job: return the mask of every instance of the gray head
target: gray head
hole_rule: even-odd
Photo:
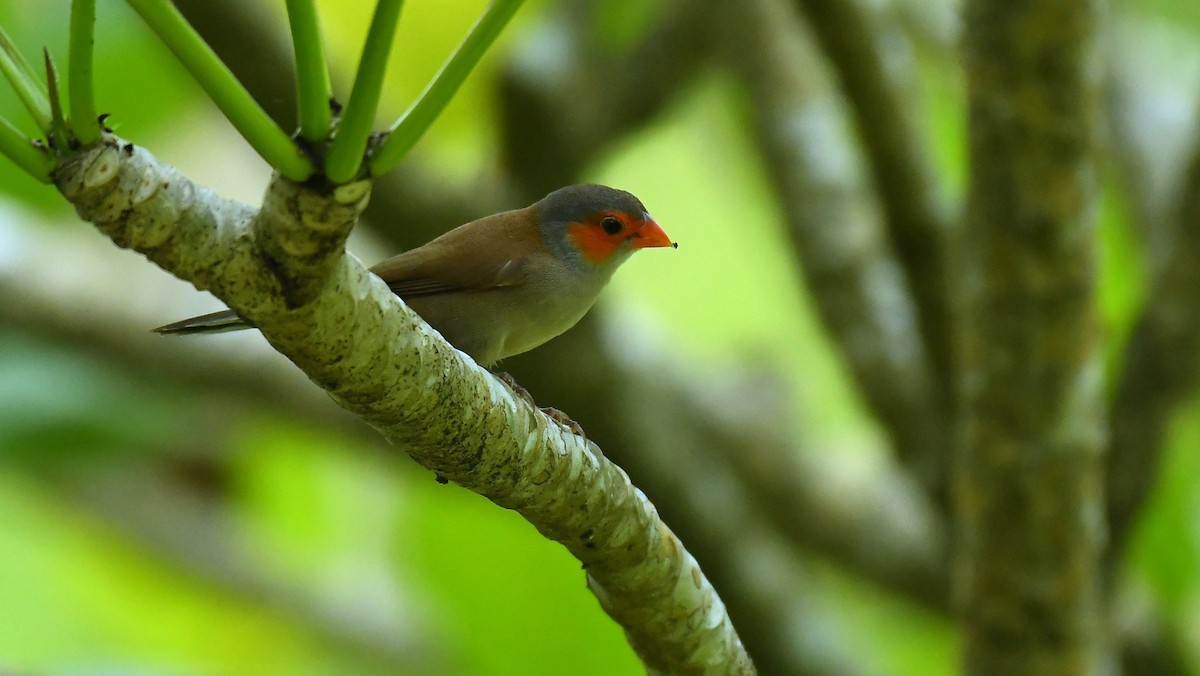
[[[535,204],[540,229],[548,247],[556,256],[581,269],[589,269],[609,274],[639,248],[675,246],[635,196],[625,191],[595,184],[580,184],[562,188],[551,193]]]

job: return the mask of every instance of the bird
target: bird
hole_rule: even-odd
[[[425,244],[378,263],[369,270],[385,282],[396,295],[452,345],[488,369],[504,359],[534,349],[571,328],[587,313],[616,270],[635,252],[643,248],[678,247],[649,214],[640,200],[629,192],[597,184],[578,184],[557,189],[528,207],[490,215],[459,226]],[[229,309],[160,326],[153,331],[162,334],[201,334],[255,328]]]

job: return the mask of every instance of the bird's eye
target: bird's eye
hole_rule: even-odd
[[[612,235],[618,234],[623,228],[622,224],[616,217],[605,217],[601,222],[601,227],[607,234]]]

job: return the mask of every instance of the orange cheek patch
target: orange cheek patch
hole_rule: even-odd
[[[568,238],[590,263],[601,265],[611,257],[620,246],[623,241],[623,237],[609,235],[597,227],[581,224],[574,224],[567,227],[567,234]]]

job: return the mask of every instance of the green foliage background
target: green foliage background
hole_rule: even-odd
[[[239,417],[233,429],[190,415],[196,398],[163,382],[148,382],[49,339],[0,325],[0,668],[52,673],[95,669],[147,673],[387,673],[389,663],[304,624],[293,612],[191,572],[74,501],[59,477],[166,451],[183,434],[218,436],[236,458],[230,515],[246,565],[323,594],[362,594],[374,576],[393,576],[404,593],[394,602],[415,629],[445,642],[455,674],[637,674],[642,669],[621,635],[586,589],[577,562],[517,517],[460,488],[439,485],[409,461],[385,459],[354,442],[271,412]],[[884,447],[817,324],[782,234],[780,218],[728,82],[714,73],[650,128],[614,148],[589,178],[633,190],[682,246],[677,253],[640,255],[616,279],[600,311],[634,313],[699,371],[753,357],[779,366],[793,383],[796,431],[814,452],[843,454],[849,468],[877,463]],[[97,99],[116,131],[196,177],[220,174],[233,157],[239,176],[258,176],[244,200],[265,182],[266,168],[244,148],[179,66],[122,2],[100,2],[97,32]],[[1169,610],[1182,637],[1200,630],[1197,586],[1200,411],[1195,405],[1179,417],[1159,491],[1133,551],[1136,573]],[[821,570],[813,593],[839,630],[829,640],[856,647],[872,673],[951,674],[957,659],[952,625],[831,570]],[[531,1],[417,150],[452,181],[472,176],[494,151],[492,84],[506,46],[520,38],[545,4]],[[384,107],[397,114],[415,97],[485,5],[484,0],[410,0],[404,11]],[[1104,200],[1102,305],[1108,337],[1118,346],[1145,291],[1143,258],[1118,189],[1111,185]],[[955,68],[935,52],[919,55],[925,123],[947,186],[962,187],[965,156],[962,86]],[[0,22],[32,61],[42,44],[65,56],[67,0],[7,0],[0,4]],[[16,204],[25,228],[86,229],[55,193],[0,161],[0,210]],[[351,77],[372,3],[326,0],[320,5],[336,82],[344,88]],[[1192,0],[1156,0],[1139,11],[1195,42],[1200,36],[1200,11]],[[620,41],[636,22],[616,20],[638,3],[612,2],[597,32],[601,39]],[[12,94],[0,94],[0,114],[27,125]],[[284,31],[282,2],[269,3]],[[48,273],[72,260],[44,260]],[[149,265],[130,253],[128,266]]]

